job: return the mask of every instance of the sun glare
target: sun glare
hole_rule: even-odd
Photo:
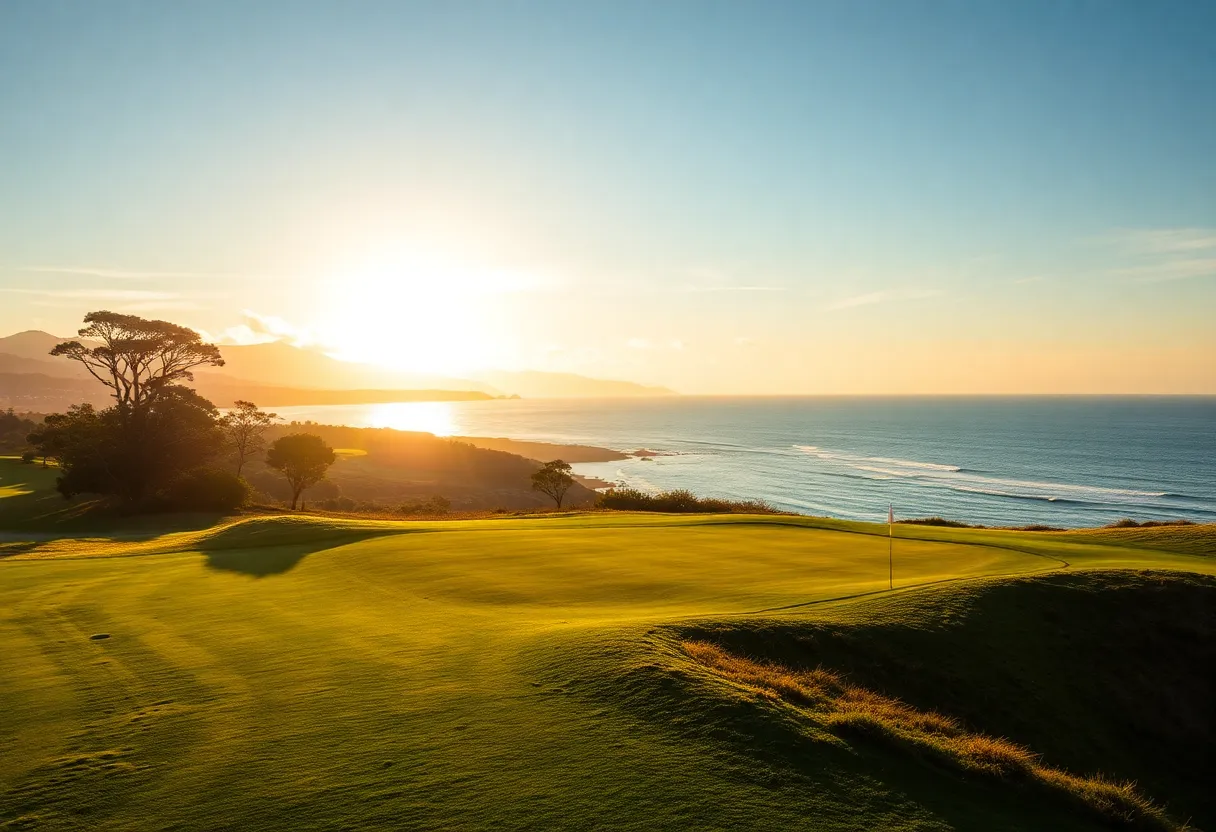
[[[373,405],[367,421],[372,427],[411,431],[429,432],[437,436],[450,436],[458,433],[458,427],[451,403],[443,402],[416,402],[414,403],[393,403]]]
[[[498,301],[505,294],[527,289],[527,282],[511,275],[461,266],[438,258],[398,254],[338,274],[325,284],[324,329],[326,341],[334,346],[337,357],[415,372],[448,373],[501,364],[505,347],[504,324],[508,319]]]

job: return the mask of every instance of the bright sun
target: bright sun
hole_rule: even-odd
[[[509,276],[465,268],[434,258],[397,254],[344,273],[328,281],[324,289],[323,336],[340,358],[418,372],[451,373],[503,363],[504,325],[508,318],[499,302],[504,294],[522,289],[522,282]]]

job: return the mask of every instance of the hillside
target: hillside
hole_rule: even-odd
[[[496,371],[492,372],[474,373],[473,377],[498,389],[527,398],[592,398],[673,396],[676,392],[664,387],[642,385],[627,381],[596,379],[569,373],[554,373],[531,371]]]
[[[991,547],[936,529],[942,540],[896,540],[896,592],[886,592],[887,540],[869,525],[830,528],[810,518],[566,514],[534,519],[406,523],[268,517],[73,538],[0,536],[0,702],[0,822],[19,828],[333,829],[340,828],[974,830],[1176,828],[1179,820],[1211,824],[1210,700],[1216,565],[1210,559],[1130,546],[1011,532]],[[0,482],[0,500],[37,504],[38,486]],[[986,748],[1015,767],[974,768],[967,761]],[[1095,773],[1140,784],[1130,791],[1089,779]],[[859,702],[887,722],[858,722]]]
[[[0,372],[0,408],[13,408],[20,411],[59,412],[66,410],[70,405],[88,403],[97,406],[105,406],[113,401],[107,394],[107,390],[91,378],[76,378],[48,375],[40,373],[12,373]]]
[[[221,349],[225,362],[223,370],[201,370],[196,374],[201,382],[223,379],[229,383],[242,382],[302,388],[343,390],[365,388],[379,389],[410,388],[470,391],[498,393],[486,385],[470,380],[423,373],[400,372],[374,366],[343,361],[333,358],[318,350],[294,346],[282,341],[250,345],[222,345]]]
[[[38,330],[28,330],[0,337],[0,354],[28,360],[51,362],[49,354],[56,345],[65,341],[78,339],[75,335],[62,337]],[[92,342],[87,346],[95,346]],[[64,366],[69,362],[63,362]]]
[[[462,378],[398,370],[335,359],[320,350],[278,342],[247,345],[221,345],[225,367],[200,369],[195,373],[199,390],[213,397],[221,407],[240,397],[274,406],[340,403],[377,403],[387,401],[418,401],[420,392],[430,394],[426,400],[460,400],[501,395],[518,395],[528,397],[607,397],[673,395],[667,388],[649,387],[625,381],[604,380],[568,373],[495,371]],[[49,358],[49,352],[56,344],[71,339],[33,330],[0,338],[0,373],[89,380],[87,372],[74,362]],[[0,377],[0,405],[58,410],[67,406],[54,382],[37,389],[33,378],[24,380],[19,401]],[[41,397],[41,401],[30,401],[32,395]],[[390,398],[394,394],[409,397]]]
[[[471,442],[391,429],[356,428],[310,424],[306,426],[276,425],[265,434],[268,442],[288,433],[305,431],[319,435],[332,447],[342,450],[336,463],[329,471],[326,481],[305,494],[307,500],[343,497],[361,502],[376,503],[387,509],[441,495],[457,510],[477,510],[543,508],[553,504],[547,496],[532,490],[530,476],[539,466],[537,462],[509,451],[477,446]],[[289,497],[282,476],[256,460],[248,465],[245,475],[257,489],[276,498]],[[589,505],[596,495],[589,489],[576,483],[566,496],[566,507]]]

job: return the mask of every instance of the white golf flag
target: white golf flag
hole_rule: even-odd
[[[889,515],[888,519],[889,527],[893,524],[894,520],[893,513],[893,504],[889,504]]]

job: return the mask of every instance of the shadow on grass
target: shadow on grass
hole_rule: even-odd
[[[1067,803],[1047,798],[1022,783],[961,775],[914,756],[862,741],[855,742],[827,735],[780,707],[748,692],[706,685],[702,674],[656,662],[632,669],[592,693],[674,733],[681,741],[707,745],[707,757],[729,768],[732,777],[773,789],[776,799],[799,804],[807,814],[824,818],[824,828],[945,828],[991,832],[1018,832],[1029,829],[1050,829],[1059,832],[1096,832],[1106,824]],[[582,687],[577,682],[562,681],[566,688]]]
[[[924,711],[944,713],[979,733],[1008,738],[1043,755],[1044,764],[1085,776],[1096,771],[1138,783],[1141,792],[1164,803],[1170,813],[1208,829],[1216,811],[1210,788],[1213,684],[1207,671],[1216,659],[1216,578],[1188,573],[1108,571],[977,582],[868,602],[870,614],[846,622],[803,618],[697,623],[678,628],[684,637],[709,640],[735,655],[805,671],[826,667],[862,687],[893,697]],[[1025,784],[1001,782],[983,788],[1039,800]],[[854,749],[877,760],[892,755],[863,739],[847,740]],[[919,773],[905,762],[892,762],[910,779],[909,794]],[[761,731],[759,711],[748,712],[748,730]],[[918,791],[917,801],[930,806],[935,796]],[[971,784],[949,788],[982,788],[970,778],[950,778]],[[1048,823],[1024,828],[1056,828]]]
[[[226,549],[207,552],[207,566],[213,569],[238,572],[260,578],[287,572],[295,566],[307,555],[342,544],[321,543],[314,547],[297,546],[254,549]]]
[[[197,548],[206,554],[208,568],[237,572],[260,578],[285,573],[293,568],[308,555],[378,537],[407,534],[414,530],[400,529],[369,529],[316,526],[298,526],[276,522],[237,524],[202,541]]]

